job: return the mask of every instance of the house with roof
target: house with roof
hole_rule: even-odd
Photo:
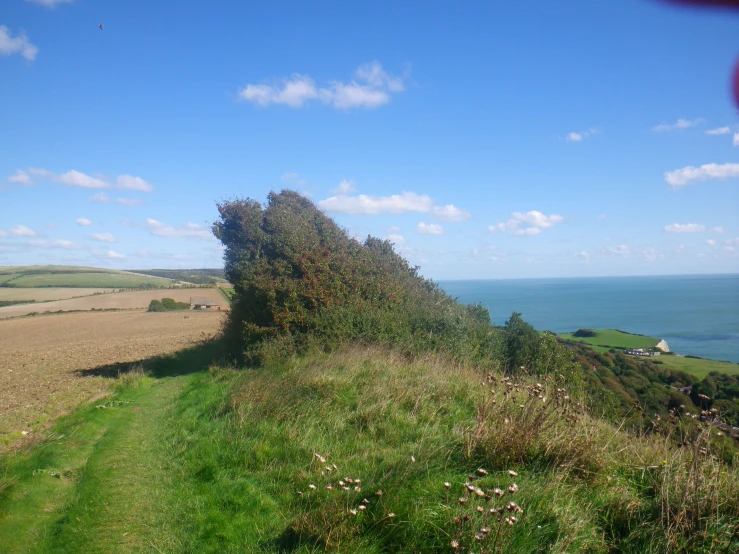
[[[228,308],[222,307],[219,303],[212,300],[206,297],[190,297],[190,308],[194,310],[204,310],[217,311]]]

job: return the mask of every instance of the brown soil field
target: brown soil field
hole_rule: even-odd
[[[37,288],[4,288],[0,287],[0,300],[34,300],[37,302],[43,302],[81,297],[92,295],[98,293],[110,293],[117,289],[101,288],[69,288],[59,287]]]
[[[54,418],[73,409],[77,405],[105,392],[111,382],[110,378],[98,376],[82,376],[78,371],[120,363],[127,364],[170,353],[189,347],[218,332],[223,316],[222,312],[176,312],[152,313],[136,311],[129,312],[76,313],[41,316],[0,321],[0,446],[0,453],[21,441],[26,430],[29,441]]]
[[[218,292],[212,289],[161,289],[159,290],[131,291],[60,300],[38,304],[25,304],[0,308],[0,319],[26,315],[32,312],[42,313],[48,310],[54,312],[61,310],[66,311],[101,309],[146,309],[152,299],[172,298],[179,302],[189,302],[190,297],[203,296],[226,307],[226,303]]]

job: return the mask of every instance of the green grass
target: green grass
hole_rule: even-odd
[[[0,273],[0,284],[4,283],[13,279],[19,276],[21,274],[17,273]]]
[[[656,440],[633,437],[583,415],[573,426],[561,407],[540,426],[527,414],[543,413],[544,404],[524,391],[514,399],[500,393],[505,386],[497,377],[485,385],[479,371],[457,367],[432,357],[414,362],[380,349],[358,349],[308,356],[250,371],[207,367],[216,346],[204,346],[145,364],[152,376],[127,378],[113,397],[97,402],[110,408],[85,407],[62,419],[46,441],[0,461],[0,534],[5,552],[285,552],[417,553],[450,552],[452,538],[479,553],[473,534],[484,524],[475,507],[500,507],[514,499],[524,510],[515,526],[503,528],[504,552],[665,552],[669,535],[660,518],[660,507],[680,497],[674,490],[658,492],[684,467],[692,467],[682,453]],[[707,508],[704,533],[673,535],[686,552],[730,551],[739,545],[721,526],[739,519],[739,477],[735,470],[710,467],[703,486],[720,479],[720,506]],[[464,483],[482,467],[489,473],[473,482],[484,491],[516,482],[520,491],[487,501],[465,493]],[[344,492],[337,481],[361,479]],[[454,524],[454,518],[470,514],[470,524]],[[369,502],[365,511],[352,515],[365,497]],[[544,386],[546,395],[554,395],[554,384]],[[457,498],[469,498],[463,507]]]
[[[218,291],[221,296],[227,303],[230,307],[232,297],[234,293],[234,289],[232,288],[217,287]]]
[[[680,356],[671,355],[667,356],[662,355],[658,358],[651,359],[662,363],[664,366],[694,375],[702,379],[712,371],[716,371],[727,374],[735,375],[739,375],[739,364],[729,362],[698,358],[691,358]]]
[[[78,287],[101,288],[133,288],[143,285],[159,287],[165,287],[171,285],[173,281],[160,278],[122,273],[79,273],[44,274],[22,275],[12,280],[12,285],[16,287]]]
[[[660,339],[641,335],[632,334],[621,331],[608,329],[610,330],[595,330],[597,336],[593,337],[576,337],[571,333],[561,333],[558,335],[564,339],[582,342],[590,345],[611,348],[620,348],[624,349],[637,348],[654,348]]]

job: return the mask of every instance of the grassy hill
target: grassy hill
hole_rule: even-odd
[[[154,276],[142,275],[130,272],[100,268],[76,266],[6,266],[0,268],[0,287],[30,288],[47,287],[119,288],[152,287],[150,288],[166,287],[174,284],[173,280]]]
[[[593,337],[578,337],[571,333],[562,333],[558,335],[564,339],[583,342],[589,345],[610,348],[619,348],[623,349],[638,348],[643,348],[645,349],[654,348],[661,339],[642,335],[628,333],[623,331],[608,329],[602,330],[595,330],[596,335]]]
[[[563,391],[558,380],[510,379],[496,372],[486,374],[432,355],[413,360],[385,348],[350,347],[330,354],[315,353],[244,372],[212,364],[211,344],[144,364],[147,371],[121,376],[114,395],[83,408],[64,419],[35,447],[0,460],[0,535],[8,552],[107,552],[111,551],[316,553],[321,552],[382,553],[491,552],[736,552],[739,539],[734,529],[739,519],[739,470],[720,463],[709,454],[727,440],[709,429],[683,428],[688,447],[674,447],[668,437],[683,424],[666,421],[650,436],[635,436],[585,413],[576,390]]]
[[[176,280],[196,284],[206,284],[227,283],[224,277],[224,269],[214,268],[212,269],[160,269],[132,270],[130,271],[140,274],[153,276]]]
[[[600,352],[606,352],[612,349],[620,350],[634,348],[641,348],[648,349],[653,348],[661,339],[642,335],[632,334],[623,331],[613,330],[595,330],[596,335],[592,337],[578,337],[571,333],[561,333],[557,336],[564,340],[577,342],[587,345],[594,350]],[[739,375],[739,365],[731,362],[711,360],[702,358],[673,355],[661,355],[655,362],[671,369],[682,371],[697,377],[702,378],[715,371],[731,375]]]

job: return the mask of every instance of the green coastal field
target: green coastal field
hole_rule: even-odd
[[[591,337],[577,337],[572,333],[562,333],[558,335],[564,339],[582,342],[594,346],[629,349],[634,348],[643,348],[645,349],[654,348],[661,339],[642,335],[633,334],[622,331],[610,329],[595,330],[597,336]]]
[[[632,334],[617,330],[593,330],[597,333],[595,337],[575,337],[573,333],[562,333],[558,335],[561,339],[583,343],[598,352],[606,352],[612,349],[621,349],[642,348],[647,349],[654,348],[661,339],[642,335]],[[649,358],[652,362],[669,368],[686,372],[702,379],[711,372],[716,371],[732,375],[739,375],[739,364],[702,358],[687,357],[677,355],[663,354],[657,357]]]
[[[0,287],[27,288],[52,287],[109,288],[162,287],[167,287],[175,283],[172,279],[143,275],[122,271],[97,268],[61,266],[27,266],[23,267],[0,267]]]

